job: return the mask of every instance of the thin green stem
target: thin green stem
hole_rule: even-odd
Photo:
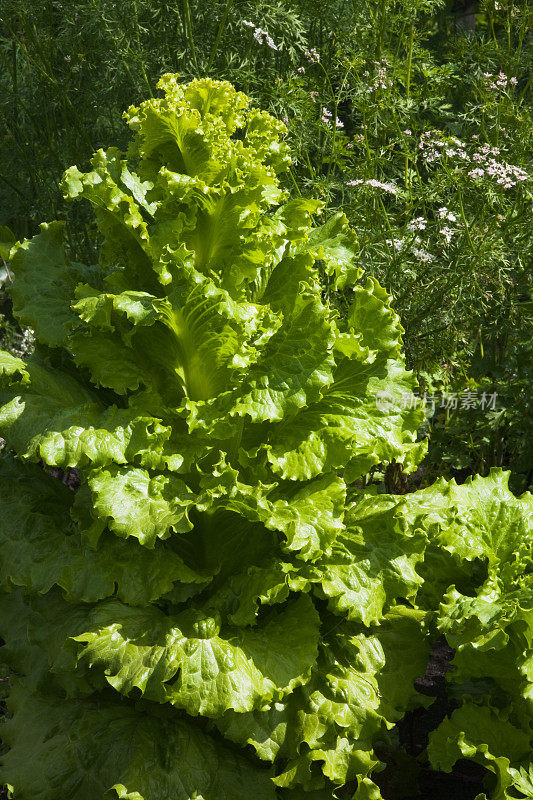
[[[411,75],[412,69],[412,60],[414,41],[414,25],[411,23],[409,34],[409,44],[406,81],[406,98],[408,102],[410,98]],[[406,151],[405,155],[404,170],[404,184],[406,191],[408,187],[409,169],[409,157]]]
[[[208,60],[205,72],[208,73],[211,68],[218,49],[219,44],[225,29],[228,17],[234,0],[227,0],[224,12],[218,26],[217,32]]]
[[[464,209],[462,198],[462,193],[459,187],[457,187],[457,194],[461,216],[465,229],[470,247],[472,251],[475,255],[478,255],[476,248],[474,246],[473,241],[471,237],[470,230],[465,214]]]
[[[182,0],[183,12],[184,15],[186,35],[190,51],[191,57],[195,70],[198,71],[198,67],[194,39],[193,35],[189,1],[187,0]]]
[[[136,0],[133,0],[134,21],[135,29],[135,35],[138,51],[135,55],[129,46],[128,49],[133,55],[137,57],[145,83],[150,94],[152,97],[155,93],[145,69],[140,38],[137,5]]]

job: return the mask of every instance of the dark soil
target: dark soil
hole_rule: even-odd
[[[458,705],[447,697],[445,676],[450,667],[454,652],[442,635],[435,643],[424,676],[415,680],[415,687],[422,694],[436,698],[428,708],[419,708],[407,713],[397,726],[400,747],[399,751],[378,753],[379,757],[388,765],[382,773],[371,776],[378,785],[385,800],[427,800],[472,800],[485,789],[483,782],[489,771],[472,761],[458,760],[450,774],[433,770],[426,761],[414,761],[427,747],[430,732],[436,729],[443,719],[453,711]]]

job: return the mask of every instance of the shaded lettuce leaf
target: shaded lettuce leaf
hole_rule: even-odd
[[[100,540],[98,549],[94,550],[78,532],[71,518],[73,495],[64,485],[33,465],[16,464],[4,457],[0,461],[0,501],[2,508],[0,523],[0,582],[6,590],[12,585],[24,586],[29,593],[46,594],[55,584],[64,590],[66,598],[72,602],[93,602],[115,594],[126,603],[145,605],[171,591],[176,582],[204,585],[211,577],[187,567],[178,554],[158,546],[151,554],[133,542],[122,543],[108,533]]]
[[[331,473],[306,483],[292,484],[249,485],[240,480],[239,472],[226,463],[224,456],[213,468],[211,474],[202,476],[200,484],[210,499],[205,507],[210,505],[240,514],[251,522],[260,522],[268,529],[282,532],[285,536],[284,549],[290,552],[295,551],[303,560],[314,559],[322,552],[328,552],[339,531],[343,529],[343,522],[346,487],[343,479]]]
[[[15,278],[10,287],[10,292],[13,302],[13,312],[21,324],[32,328],[40,342],[52,347],[64,345],[67,336],[77,322],[77,318],[70,308],[76,286],[90,277],[96,277],[96,269],[77,263],[71,263],[66,255],[64,245],[65,226],[63,222],[53,222],[48,224],[44,223],[40,226],[40,233],[30,240],[25,240],[15,251],[11,265]]]
[[[299,688],[281,703],[271,704],[270,708],[246,714],[227,713],[214,724],[228,738],[243,745],[250,743],[260,758],[271,761],[277,758],[288,759],[287,767],[274,779],[278,786],[289,787],[301,784],[306,792],[324,787],[324,776],[339,785],[355,777],[369,774],[380,762],[373,752],[373,742],[384,735],[413,703],[425,703],[413,687],[413,679],[424,672],[429,650],[421,625],[424,615],[399,607],[385,617],[381,625],[364,634],[347,634],[334,629],[320,649],[319,658],[308,683]]]
[[[13,717],[3,727],[3,739],[11,748],[3,760],[1,779],[15,786],[18,795],[36,800],[92,800],[103,797],[127,797],[145,800],[191,800],[202,797],[206,800],[234,800],[238,797],[252,797],[258,800],[275,800],[276,795],[268,773],[205,734],[196,726],[179,717],[173,710],[145,703],[135,705],[112,697],[71,701],[56,697],[30,693],[19,683],[12,691],[9,706]]]
[[[482,794],[478,796],[481,800],[489,797],[493,800],[510,800],[515,797],[515,793],[509,794],[507,790],[516,785],[516,767],[530,764],[532,730],[525,731],[516,727],[506,717],[505,713],[489,707],[465,703],[462,707],[453,712],[450,718],[445,719],[431,735],[428,750],[429,761],[435,769],[450,772],[458,759],[466,758],[473,760],[495,774],[497,782],[494,790],[490,795]]]

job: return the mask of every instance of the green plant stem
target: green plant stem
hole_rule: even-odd
[[[409,101],[410,97],[411,76],[412,68],[412,60],[414,41],[414,25],[411,23],[409,34],[409,44],[407,68],[406,87],[406,100]],[[406,191],[408,187],[409,163],[409,159],[407,151],[405,155],[404,172],[404,184]]]
[[[478,254],[477,250],[474,246],[473,241],[471,237],[470,230],[466,217],[463,204],[462,197],[462,193],[459,187],[457,187],[457,194],[461,216],[465,229],[470,247],[473,253],[477,256]]]
[[[216,36],[212,47],[210,53],[205,71],[206,75],[210,71],[218,49],[219,44],[225,29],[228,17],[232,7],[234,0],[227,0],[225,8],[221,19],[219,23]]]
[[[129,46],[128,48],[129,52],[137,58],[140,66],[144,81],[151,96],[155,93],[147,74],[144,64],[144,60],[142,54],[142,50],[140,38],[139,27],[137,4],[136,0],[133,0],[135,35],[138,51],[136,55]]]
[[[195,46],[193,34],[189,2],[188,0],[182,0],[183,12],[185,23],[184,25],[186,32],[187,39],[193,64],[196,71],[198,71],[198,66]]]

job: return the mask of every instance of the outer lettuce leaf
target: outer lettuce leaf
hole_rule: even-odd
[[[520,548],[522,543],[527,543],[529,550],[533,544],[533,497],[528,493],[517,499],[508,488],[509,473],[493,468],[487,478],[469,479],[459,487],[452,481],[448,483],[442,482],[425,491],[428,495],[433,491],[435,512],[438,504],[446,503],[449,509],[447,524],[439,533],[436,543],[453,556],[455,560],[482,558],[487,560],[489,568],[503,567]]]
[[[178,533],[189,531],[193,527],[188,517],[188,512],[194,505],[196,496],[181,479],[170,473],[151,476],[147,470],[139,468],[113,466],[90,473],[86,478],[92,493],[94,515],[106,522],[109,528],[117,535],[124,538],[132,536],[138,539],[140,543],[150,548],[154,547],[156,538],[167,539],[170,535],[172,530]]]
[[[415,700],[417,694],[413,687],[413,679],[424,671],[429,649],[420,628],[424,616],[400,607],[385,618],[383,625],[366,634],[333,633],[322,648],[309,682],[292,694],[282,703],[274,704],[268,709],[247,714],[227,713],[215,723],[225,736],[241,744],[251,744],[260,758],[273,761],[278,757],[289,759],[287,767],[275,780],[278,785],[288,787],[301,783],[307,792],[324,786],[324,775],[338,785],[371,771],[380,764],[372,749],[373,741],[384,734]],[[319,762],[323,776],[313,768],[314,762]]]
[[[71,300],[77,283],[85,280],[95,271],[81,264],[72,264],[66,256],[63,243],[64,235],[64,223],[54,222],[49,224],[43,223],[40,227],[40,233],[31,240],[25,240],[16,250],[13,257],[12,268],[16,278],[11,289],[11,294],[13,301],[13,312],[21,323],[33,329],[39,341],[53,347],[64,344],[68,334],[77,321],[75,314],[70,309]]]
[[[267,485],[251,486],[239,480],[239,473],[227,464],[224,458],[212,469],[212,475],[203,477],[201,483],[212,503],[218,507],[240,514],[252,522],[261,522],[268,529],[283,532],[286,540],[285,547],[288,552],[295,551],[301,559],[314,559],[322,552],[328,552],[333,541],[343,526],[343,521],[346,487],[343,480],[331,473],[308,483],[292,485]]]
[[[2,514],[0,521],[0,582],[5,589],[11,585],[24,586],[28,592],[46,594],[55,584],[64,590],[66,598],[72,602],[94,602],[115,594],[126,603],[145,605],[172,590],[176,582],[197,584],[201,586],[210,580],[210,575],[189,568],[177,554],[160,546],[150,553],[132,542],[122,543],[108,534],[104,535],[96,551],[90,548],[71,520],[72,493],[57,480],[50,477],[33,465],[15,465],[2,458],[0,462],[0,499]]]
[[[3,728],[3,739],[11,748],[4,761],[1,777],[16,787],[17,794],[37,800],[92,800],[103,797],[132,797],[136,800],[192,800],[202,797],[206,800],[234,800],[238,797],[252,797],[258,800],[275,800],[275,792],[268,773],[223,746],[171,710],[148,704],[135,705],[110,698],[67,701],[62,698],[28,693],[21,685],[11,691],[10,710],[14,716]]]
[[[303,246],[307,252],[312,252],[314,257],[323,260],[326,274],[334,276],[333,287],[338,291],[354,284],[362,271],[355,265],[358,249],[358,242],[354,231],[349,227],[347,217],[342,213],[338,213],[324,224],[313,229]]]
[[[285,610],[272,615],[266,623],[253,629],[220,629],[220,617],[207,616],[202,610],[188,610],[171,618],[154,609],[134,609],[116,602],[101,604],[92,611],[79,610],[84,619],[75,616],[75,628],[86,626],[86,632],[71,635],[72,640],[83,644],[78,650],[77,661],[84,672],[84,664],[96,669],[97,686],[103,669],[107,682],[118,691],[127,696],[135,687],[149,700],[168,702],[192,715],[218,716],[229,709],[242,712],[266,705],[273,697],[280,698],[308,679],[317,655],[319,617],[308,596],[304,595],[289,603]]]
[[[132,176],[138,190],[133,192],[121,179],[125,164],[120,158],[120,152],[111,147],[109,154],[100,149],[93,157],[91,163],[93,170],[85,175],[76,167],[71,167],[65,172],[61,185],[64,197],[72,200],[83,197],[93,203],[99,228],[104,237],[104,243],[101,258],[110,265],[106,271],[111,272],[111,265],[122,268],[130,280],[134,278],[138,287],[148,291],[158,285],[150,257],[149,238],[145,216],[149,215],[149,207],[143,199],[146,188],[137,176]]]
[[[115,405],[103,406],[95,395],[69,374],[45,366],[35,360],[25,362],[7,353],[0,353],[0,428],[8,446],[16,450],[19,455],[32,460],[41,459],[51,466],[67,467],[104,466],[112,462],[120,464],[136,462],[143,466],[155,467],[160,465],[179,472],[189,471],[192,461],[205,450],[205,441],[198,437],[194,440],[188,436],[183,422],[178,419],[172,421],[172,426],[164,424],[150,412],[156,410],[161,400],[152,401],[141,394],[133,398],[129,407],[118,409]]]
[[[345,521],[346,530],[340,533],[333,545],[331,555],[319,559],[305,574],[313,584],[318,595],[329,599],[329,607],[333,612],[368,625],[379,622],[384,612],[384,607],[389,606],[397,599],[414,600],[423,580],[415,569],[423,559],[427,541],[426,536],[407,527],[401,513],[401,503],[384,510],[380,497],[376,497],[348,510]]]

